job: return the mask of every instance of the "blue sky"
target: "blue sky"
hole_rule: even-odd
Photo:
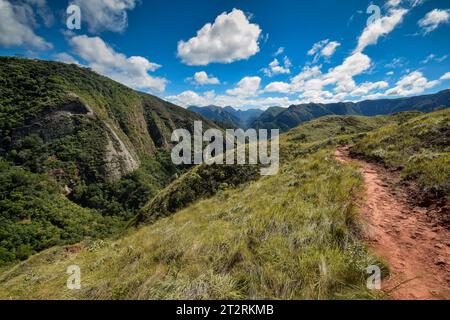
[[[398,0],[372,1],[356,0],[336,1],[326,0],[304,1],[280,0],[195,0],[190,1],[134,0],[75,0],[71,1],[41,0],[0,0],[0,55],[14,55],[76,63],[86,66],[138,90],[151,93],[183,106],[214,104],[224,106],[229,105],[240,108],[278,106],[310,102],[356,101],[365,99],[392,98],[436,92],[450,87],[450,6],[447,0]],[[78,5],[81,13],[81,30],[69,30],[66,23],[68,4]],[[372,15],[374,21],[368,25],[368,20]],[[371,4],[374,9],[366,13]]]

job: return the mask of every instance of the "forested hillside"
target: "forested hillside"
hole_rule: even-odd
[[[98,238],[117,233],[145,202],[152,198],[158,191],[170,182],[179,169],[172,165],[169,154],[171,133],[176,128],[192,129],[194,120],[203,120],[205,128],[217,126],[198,115],[153,96],[136,92],[120,84],[84,68],[60,63],[34,60],[0,57],[0,162],[1,168],[0,215],[0,264],[26,258],[31,254],[53,245],[78,242],[86,237]]]

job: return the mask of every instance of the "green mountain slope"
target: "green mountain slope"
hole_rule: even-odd
[[[231,107],[227,107],[209,106],[203,107],[189,106],[188,109],[201,115],[210,120],[218,123],[225,128],[238,128],[245,129],[249,128],[252,124],[264,111],[258,109],[238,110]]]
[[[369,254],[358,236],[353,200],[360,195],[362,177],[356,168],[341,165],[334,160],[332,155],[337,145],[353,143],[364,137],[365,132],[393,123],[401,122],[418,115],[411,114],[388,117],[328,117],[307,123],[281,136],[281,166],[279,175],[265,177],[228,188],[218,188],[218,192],[207,200],[208,194],[191,203],[183,202],[167,217],[169,204],[180,204],[179,199],[188,199],[194,184],[221,182],[213,166],[211,174],[205,173],[207,177],[215,177],[213,181],[195,177],[199,168],[193,169],[164,190],[145,207],[147,212],[160,213],[163,217],[146,226],[142,226],[119,239],[94,242],[83,242],[73,247],[57,247],[47,250],[12,268],[6,269],[0,276],[0,297],[24,298],[131,299],[201,299],[274,298],[279,299],[376,298],[366,287],[366,266],[379,262]],[[64,285],[67,279],[66,268],[74,264],[80,266],[82,274],[82,290],[67,290]],[[194,188],[201,191],[203,187],[199,186]]]
[[[367,159],[384,163],[387,167],[400,171],[403,182],[415,182],[419,184],[421,197],[416,198],[423,205],[428,205],[436,202],[444,204],[450,200],[450,109],[443,110],[418,116],[406,121],[383,127],[370,133],[353,147],[352,153],[357,156],[362,156]],[[450,216],[442,218],[450,222]],[[444,213],[449,211],[444,209]]]
[[[218,126],[194,113],[147,94],[137,92],[87,69],[61,63],[34,60],[0,57],[0,160],[2,164],[2,191],[0,195],[0,206],[2,213],[0,224],[1,239],[0,250],[5,256],[0,263],[25,258],[30,254],[52,245],[77,242],[87,235],[94,237],[115,233],[128,220],[134,216],[139,208],[170,182],[173,175],[180,170],[171,164],[169,153],[171,133],[174,129],[185,128],[192,131],[194,120],[203,120],[205,129]],[[30,190],[23,189],[26,183],[30,184]],[[80,217],[85,217],[86,224],[84,227]]]
[[[257,128],[278,128],[283,131],[286,131],[297,126],[301,123],[327,115],[361,115],[366,116],[387,115],[400,112],[409,111],[414,111],[429,112],[441,107],[450,106],[450,90],[445,90],[435,94],[407,98],[393,99],[369,100],[355,103],[349,102],[341,103],[321,104],[309,103],[311,104],[293,105],[286,109],[278,108],[270,108],[257,119],[253,123],[252,127]]]

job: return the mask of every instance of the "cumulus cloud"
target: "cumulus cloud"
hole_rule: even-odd
[[[370,69],[371,65],[371,60],[367,55],[360,53],[356,53],[346,58],[340,65],[330,69],[326,73],[322,73],[321,66],[305,66],[301,72],[291,79],[290,83],[284,82],[273,82],[264,87],[264,92],[290,93],[299,93],[304,102],[330,102],[339,101],[348,98],[367,94],[371,92],[386,88],[388,87],[388,83],[384,81],[372,82],[366,82],[360,85],[356,84],[354,77],[363,73]]]
[[[418,22],[419,26],[423,29],[424,34],[430,33],[431,32],[438,28],[439,25],[448,23],[450,19],[450,10],[448,10],[434,9],[426,14],[424,18],[423,18]]]
[[[148,72],[153,72],[161,67],[160,65],[152,62],[141,56],[134,56],[128,57],[121,53],[117,52],[98,37],[90,37],[84,35],[74,37],[69,40],[74,52],[85,61],[90,68],[103,75],[110,77],[115,80],[133,88],[141,90],[156,91],[161,92],[165,90],[167,79],[150,76]]]
[[[396,84],[396,86],[386,91],[385,95],[392,96],[405,96],[417,94],[421,93],[427,89],[431,88],[439,84],[439,80],[430,81],[425,77],[423,76],[422,72],[418,71],[414,71],[406,75],[399,80]]]
[[[270,92],[285,93],[289,93],[291,86],[289,83],[283,82],[271,82],[271,83],[267,85],[264,89],[265,92]]]
[[[334,54],[336,50],[336,49],[342,44],[336,41],[330,41],[329,39],[325,39],[318,42],[313,45],[313,47],[309,50],[307,54],[311,56],[314,56],[313,63],[315,63],[322,57],[326,57],[324,58],[328,59]]]
[[[358,45],[354,52],[362,52],[367,46],[372,45],[377,43],[379,38],[388,34],[393,31],[396,26],[401,23],[408,10],[401,8],[398,8],[389,10],[389,15],[382,17],[366,27],[360,36],[358,40]]]
[[[256,76],[254,77],[245,77],[238,82],[236,87],[234,89],[230,89],[226,91],[227,94],[235,96],[244,97],[248,97],[257,95],[261,82],[261,78]]]
[[[296,91],[308,94],[322,95],[323,88],[330,85],[335,85],[334,91],[337,93],[349,93],[356,89],[356,83],[352,78],[368,70],[371,66],[371,61],[369,57],[361,53],[355,53],[344,60],[342,64],[330,69],[327,73],[323,74],[321,73],[319,68],[312,68],[306,69],[296,77],[293,80],[293,89]],[[308,93],[309,90],[312,93]]]
[[[192,106],[192,105],[201,106],[213,105],[225,107],[225,106],[242,107],[254,107],[262,109],[273,106],[279,106],[286,107],[295,104],[299,104],[303,101],[299,99],[291,99],[287,97],[269,97],[247,98],[240,97],[221,94],[217,94],[213,91],[208,91],[204,93],[199,93],[189,90],[176,95],[164,97],[169,101],[175,104],[185,107]]]
[[[211,85],[220,84],[219,78],[210,76],[205,72],[203,71],[199,72],[196,72],[193,77],[187,79],[189,80],[193,83],[197,85]]]
[[[47,26],[51,24],[52,16],[47,12],[45,0],[38,0],[18,1],[13,4],[6,0],[0,0],[0,45],[7,47],[14,47],[23,46],[34,49],[47,50],[52,48],[52,44],[48,42],[43,38],[35,34],[34,29],[39,26],[36,19],[35,10],[38,11],[38,14]]]
[[[137,4],[137,0],[73,0],[72,3],[77,5],[81,8],[82,16],[82,21],[87,23],[89,31],[93,33],[98,33],[103,31],[122,32],[128,27],[128,15],[127,11],[133,10]]]
[[[196,36],[186,41],[179,41],[178,46],[178,56],[182,59],[183,63],[190,65],[207,65],[211,63],[230,63],[238,60],[247,59],[259,52],[259,45],[258,40],[261,33],[260,27],[256,24],[252,24],[242,11],[234,8],[230,13],[223,13],[216,18],[214,23],[207,23],[198,31]]]
[[[365,82],[356,87],[353,91],[348,94],[351,96],[358,97],[367,95],[371,92],[375,90],[385,89],[385,88],[389,87],[389,83],[385,81],[379,81],[377,82]]]
[[[283,61],[283,65],[282,66],[277,58],[276,58],[270,63],[268,68],[265,68],[262,70],[266,76],[271,77],[280,74],[290,74],[290,68],[292,64],[288,57],[284,57]]]
[[[402,0],[390,0],[385,4],[389,7],[396,7],[400,5],[401,1]]]
[[[448,72],[444,74],[440,79],[441,80],[449,80],[450,78],[450,72]]]
[[[53,58],[57,61],[69,64],[75,64],[80,65],[80,64],[77,59],[76,59],[72,56],[70,54],[66,53],[62,52],[64,53],[60,53],[53,55]]]
[[[328,58],[329,57],[331,57],[335,52],[338,46],[339,47],[341,45],[340,43],[336,41],[333,41],[329,43],[321,50],[321,55]]]

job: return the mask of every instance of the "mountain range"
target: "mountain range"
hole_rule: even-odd
[[[188,107],[188,110],[195,112],[203,116],[208,119],[213,121],[219,124],[224,127],[238,128],[242,128],[246,129],[251,127],[254,122],[264,111],[259,109],[239,110],[229,106],[225,107],[221,107],[210,105],[211,106],[201,107],[192,106]]]
[[[435,208],[424,215],[436,242],[427,247],[431,265],[442,271],[444,249],[436,225],[448,229],[450,189],[450,109],[432,110],[450,105],[448,90],[432,95],[401,99],[328,104],[311,104],[248,112],[210,106],[199,110],[211,119],[182,108],[151,95],[132,90],[87,68],[48,61],[0,57],[0,299],[384,299],[385,294],[367,288],[367,265],[377,265],[388,276],[387,260],[374,254],[363,236],[358,206],[375,193],[382,194],[376,212],[385,214],[386,195],[396,195],[381,177],[375,179],[377,192],[365,193],[365,173],[375,174],[377,170],[364,170],[339,162],[335,155],[351,146],[347,156],[354,155],[354,161],[371,161],[400,174],[389,183],[415,187],[403,195],[422,209]],[[217,165],[175,166],[170,157],[173,129],[185,128],[192,133],[195,121],[203,121],[203,129],[237,126],[280,127],[287,132],[279,136],[279,173],[261,178],[258,165]],[[75,265],[82,270],[82,289],[66,290],[67,267]],[[411,233],[406,239],[413,241],[421,229],[407,224],[412,217],[409,210],[398,210],[393,217],[400,227],[405,224]],[[399,238],[391,225],[386,223],[382,229],[394,239]],[[421,274],[426,267],[419,267],[417,273]],[[397,219],[404,212],[406,220]]]
[[[233,108],[229,107],[223,108],[212,106],[202,108],[196,107],[188,108],[198,113],[211,120],[231,124],[235,127],[239,127],[245,129],[249,128],[262,129],[280,129],[283,133],[295,127],[302,123],[327,115],[358,115],[367,116],[386,115],[399,112],[414,110],[424,112],[429,112],[437,108],[450,105],[450,90],[445,90],[434,94],[404,98],[392,99],[369,100],[358,102],[348,102],[324,104],[313,103],[297,105],[293,105],[287,108],[276,107],[272,107],[259,114],[253,110],[247,110],[253,116],[247,117],[246,111],[234,112],[230,112]]]

